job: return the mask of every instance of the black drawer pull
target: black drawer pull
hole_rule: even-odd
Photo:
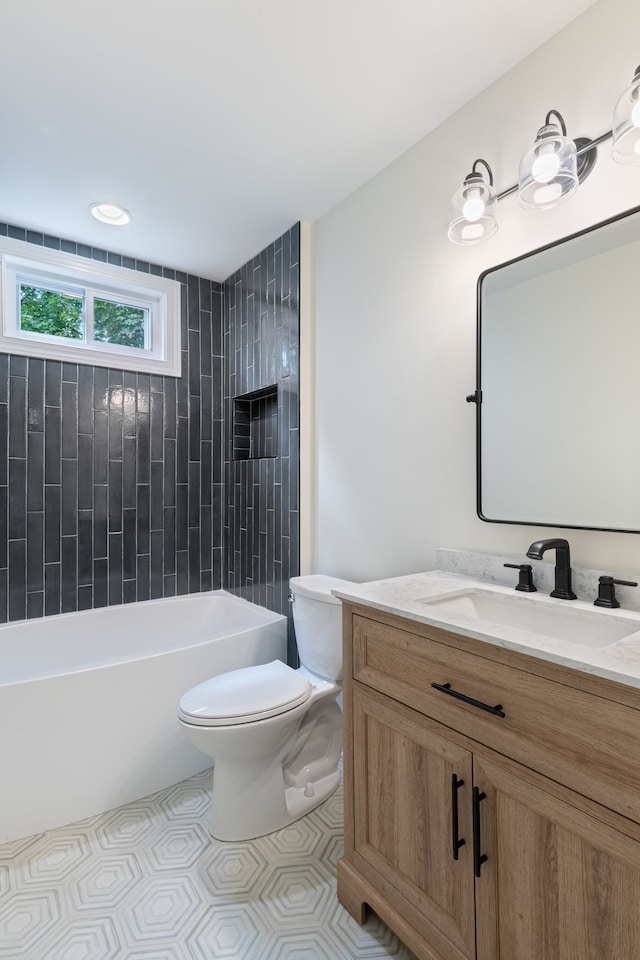
[[[481,865],[488,859],[486,854],[481,854],[480,814],[480,802],[486,798],[485,792],[480,792],[479,788],[474,786],[473,791],[473,838],[474,860],[474,871],[476,879],[481,877]]]
[[[442,684],[432,683],[431,686],[440,691],[464,702],[478,708],[495,716],[504,718],[505,714],[502,708],[502,704],[491,706],[483,702],[470,697],[452,689],[450,683]]]
[[[464,780],[458,780],[456,773],[452,774],[451,789],[452,813],[452,851],[453,859],[457,861],[459,858],[458,849],[465,844],[465,840],[458,837],[458,789],[464,785]]]

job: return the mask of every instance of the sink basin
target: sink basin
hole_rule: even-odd
[[[640,621],[632,620],[574,607],[567,601],[563,605],[475,588],[460,591],[433,598],[422,598],[417,601],[433,607],[438,613],[466,623],[482,621],[508,628],[527,631],[536,635],[596,649],[605,647],[640,631]]]

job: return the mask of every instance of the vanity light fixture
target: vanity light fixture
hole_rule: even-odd
[[[612,153],[615,160],[621,163],[628,164],[640,161],[640,66],[638,66],[632,82],[619,99],[614,109],[613,134]]]
[[[555,108],[547,112],[544,125],[540,128],[532,145],[520,161],[518,183],[496,194],[493,190],[493,176],[488,163],[483,160],[476,160],[461,187],[451,199],[448,237],[452,242],[462,245],[477,243],[490,238],[498,230],[497,202],[517,191],[519,204],[526,209],[537,210],[549,209],[571,197],[588,176],[595,165],[598,145],[612,139],[612,157],[618,162],[626,164],[640,163],[640,66],[638,66],[632,81],[615,106],[613,128],[595,139],[583,137],[572,139],[567,136],[566,125],[562,116]],[[479,163],[484,164],[489,176],[489,184],[476,169]]]
[[[520,160],[518,191],[518,202],[526,209],[543,209],[551,207],[573,195],[578,188],[577,150],[575,142],[566,136],[566,126],[562,116],[557,110],[550,110],[546,116],[544,126],[539,129],[535,141]],[[556,117],[558,122],[552,122],[552,116]]]
[[[111,225],[126,225],[131,219],[129,212],[120,206],[116,204],[108,202],[98,202],[90,205],[90,212],[98,221]]]
[[[450,206],[449,239],[458,244],[473,244],[489,238],[495,233],[498,227],[496,214],[497,210],[497,197],[493,187],[493,175],[489,164],[480,158],[474,161],[471,172],[465,177],[462,185],[451,198]],[[476,168],[481,163],[486,169],[488,176],[488,182]]]

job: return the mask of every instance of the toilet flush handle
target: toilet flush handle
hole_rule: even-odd
[[[290,591],[288,596],[288,600],[289,604],[294,604],[295,602],[295,597],[292,591]]]

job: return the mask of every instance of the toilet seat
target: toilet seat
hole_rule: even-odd
[[[312,688],[309,680],[279,660],[266,664],[237,669],[212,678],[192,688],[180,700],[178,712],[180,719],[189,724],[213,727],[249,723],[279,715],[296,707],[308,700]]]

